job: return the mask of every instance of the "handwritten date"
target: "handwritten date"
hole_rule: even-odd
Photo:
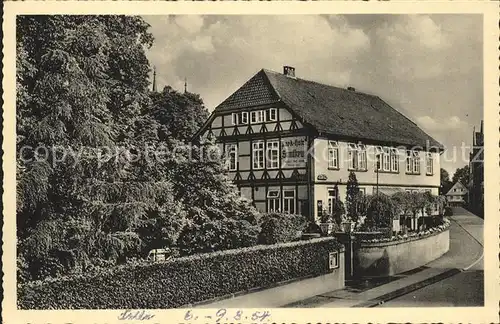
[[[184,316],[184,320],[188,321],[207,320],[215,320],[216,323],[228,321],[244,321],[249,320],[257,322],[261,322],[268,321],[271,315],[269,311],[264,310],[264,311],[245,312],[242,310],[233,310],[229,311],[223,308],[213,313],[206,314],[196,313],[192,310],[188,310]]]

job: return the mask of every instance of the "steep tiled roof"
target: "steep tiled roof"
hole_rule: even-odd
[[[416,145],[426,147],[428,143],[433,146],[442,148],[441,144],[428,135],[409,119],[383,101],[379,97],[298,78],[293,78],[270,70],[261,70],[238,90],[216,108],[217,111],[274,103],[280,100],[307,124],[313,127],[319,132],[332,135],[386,142],[402,145]]]
[[[227,110],[246,107],[262,105],[275,103],[279,101],[279,98],[276,93],[272,88],[264,73],[261,71],[249,80],[235,92],[220,104],[216,109],[216,111]]]

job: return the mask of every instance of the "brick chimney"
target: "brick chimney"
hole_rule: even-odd
[[[295,76],[295,68],[291,66],[284,66],[283,69],[283,73],[286,77],[287,76],[294,78]]]

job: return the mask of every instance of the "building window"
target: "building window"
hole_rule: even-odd
[[[334,269],[339,268],[339,257],[338,252],[334,251],[336,252],[330,252],[329,255],[329,269]]]
[[[264,143],[263,141],[259,141],[257,142],[253,142],[252,147],[253,169],[263,169],[264,167]]]
[[[268,121],[277,121],[277,109],[275,108],[271,108],[268,110],[269,116]]]
[[[269,190],[267,195],[268,205],[268,212],[280,212],[280,194],[279,190]]]
[[[390,149],[386,147],[377,146],[376,149],[377,160],[376,158],[377,163],[376,167],[377,171],[382,171],[389,172],[391,169],[390,153]]]
[[[358,170],[367,170],[367,161],[366,146],[362,144],[359,144],[358,146],[357,157],[357,166]]]
[[[238,113],[233,113],[232,116],[232,124],[235,125],[248,124],[248,112],[240,112]]]
[[[432,153],[427,153],[426,160],[426,174],[429,175],[433,175],[433,158]]]
[[[331,214],[333,214],[333,209],[335,205],[335,201],[337,198],[337,194],[336,190],[332,188],[333,189],[328,189],[328,212]]]
[[[258,112],[258,120],[259,122],[263,122],[267,121],[265,119],[265,111],[261,110],[259,111]]]
[[[420,160],[418,152],[414,151],[413,154],[413,173],[416,174],[420,174]]]
[[[339,156],[338,143],[334,141],[329,141],[328,144],[328,168],[337,169],[339,168],[338,157]]]
[[[413,161],[411,151],[407,151],[406,162],[406,173],[412,173],[413,167]]]
[[[387,171],[386,172],[390,171],[390,152],[389,148],[385,147],[384,146],[382,157],[383,157],[382,161],[383,167],[383,171]]]
[[[396,148],[392,148],[391,150],[391,154],[390,158],[391,162],[391,171],[394,172],[399,172],[399,156],[398,151]]]
[[[257,123],[257,111],[254,111],[250,112],[250,122],[253,124]]]
[[[283,209],[284,213],[293,214],[295,214],[295,191],[293,190],[284,190],[283,193]]]
[[[242,112],[240,116],[240,124],[248,124],[248,112]]]
[[[252,124],[261,123],[265,121],[264,119],[265,117],[265,112],[261,110],[257,111],[252,111],[250,114],[250,121]]]
[[[237,170],[237,158],[238,160],[237,153],[237,144],[227,144],[226,147],[226,152],[228,159],[228,168],[230,171],[234,171]]]
[[[409,174],[420,174],[420,160],[419,153],[416,151],[407,151],[406,164],[406,172]]]
[[[348,169],[351,170],[355,170],[355,168],[357,165],[357,145],[352,143],[349,143],[348,146]]]
[[[267,161],[267,168],[271,169],[275,169],[279,167],[279,141],[268,141],[267,144],[267,153],[266,157]]]

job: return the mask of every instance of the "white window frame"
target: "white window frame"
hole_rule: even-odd
[[[294,189],[284,189],[283,192],[283,212],[289,214],[293,214],[297,213],[296,206],[296,193]],[[292,192],[294,196],[288,197],[287,196],[287,191],[288,193]],[[293,209],[293,213],[290,213],[291,209]]]
[[[390,165],[391,172],[398,172],[399,174],[399,154],[397,149],[395,148],[391,148],[390,162],[391,166]]]
[[[267,141],[266,154],[267,169],[278,169],[279,167],[280,156],[279,152],[279,141],[277,140],[269,140],[271,141]],[[275,152],[276,156],[276,160],[272,158],[272,152]]]
[[[428,152],[426,156],[426,175],[433,175],[434,173],[434,167],[433,169],[434,160],[432,154],[433,153]]]
[[[241,117],[239,121],[241,125],[242,123],[243,125],[248,124],[248,112],[241,112]]]
[[[267,205],[268,211],[266,212],[280,212],[281,206],[280,192],[277,188],[276,190],[269,190],[267,194]],[[272,204],[275,208],[277,203],[277,209],[270,208]],[[272,195],[271,193],[276,193],[276,195]]]
[[[374,169],[378,172],[383,170],[383,155],[384,151],[382,147],[380,146],[375,146],[375,167]]]
[[[252,167],[255,171],[256,170],[264,169],[265,165],[265,150],[264,141],[257,141],[252,143]]]
[[[338,169],[339,167],[339,150],[338,143],[335,141],[329,141],[328,144],[328,168],[333,169]]]
[[[266,120],[266,115],[264,110],[259,110],[257,115],[258,117],[259,124],[260,123],[265,122]]]
[[[277,117],[278,111],[277,113],[277,108],[270,108],[269,111],[269,121],[277,121]],[[274,112],[274,117],[273,115]]]
[[[388,147],[384,147],[383,149],[382,158],[382,170],[385,172],[390,172],[391,168],[390,161],[390,150]]]
[[[406,153],[406,173],[411,174],[413,170],[413,164],[412,151],[408,150]]]
[[[335,201],[337,198],[337,193],[336,193],[334,188],[329,188],[327,189],[328,195],[328,202],[327,200],[328,206],[328,211],[331,215],[333,213],[333,209],[335,202]],[[331,195],[331,192],[333,192],[333,195]]]
[[[250,114],[250,122],[251,124],[255,124],[258,123],[257,120],[257,111],[251,111]]]
[[[412,152],[413,166],[413,174],[420,174],[420,156],[418,151],[414,151]]]
[[[363,144],[358,144],[357,163],[357,169],[359,170],[366,171],[367,169],[367,157],[366,146]]]
[[[238,125],[238,113],[232,113],[232,125]]]
[[[357,170],[357,158],[358,148],[356,144],[352,143],[348,143],[348,170]]]
[[[237,170],[238,162],[238,148],[237,144],[233,143],[229,143],[231,144],[226,144],[226,153],[228,161],[227,167],[229,171],[235,171]],[[232,165],[233,160],[234,161],[234,165]]]

